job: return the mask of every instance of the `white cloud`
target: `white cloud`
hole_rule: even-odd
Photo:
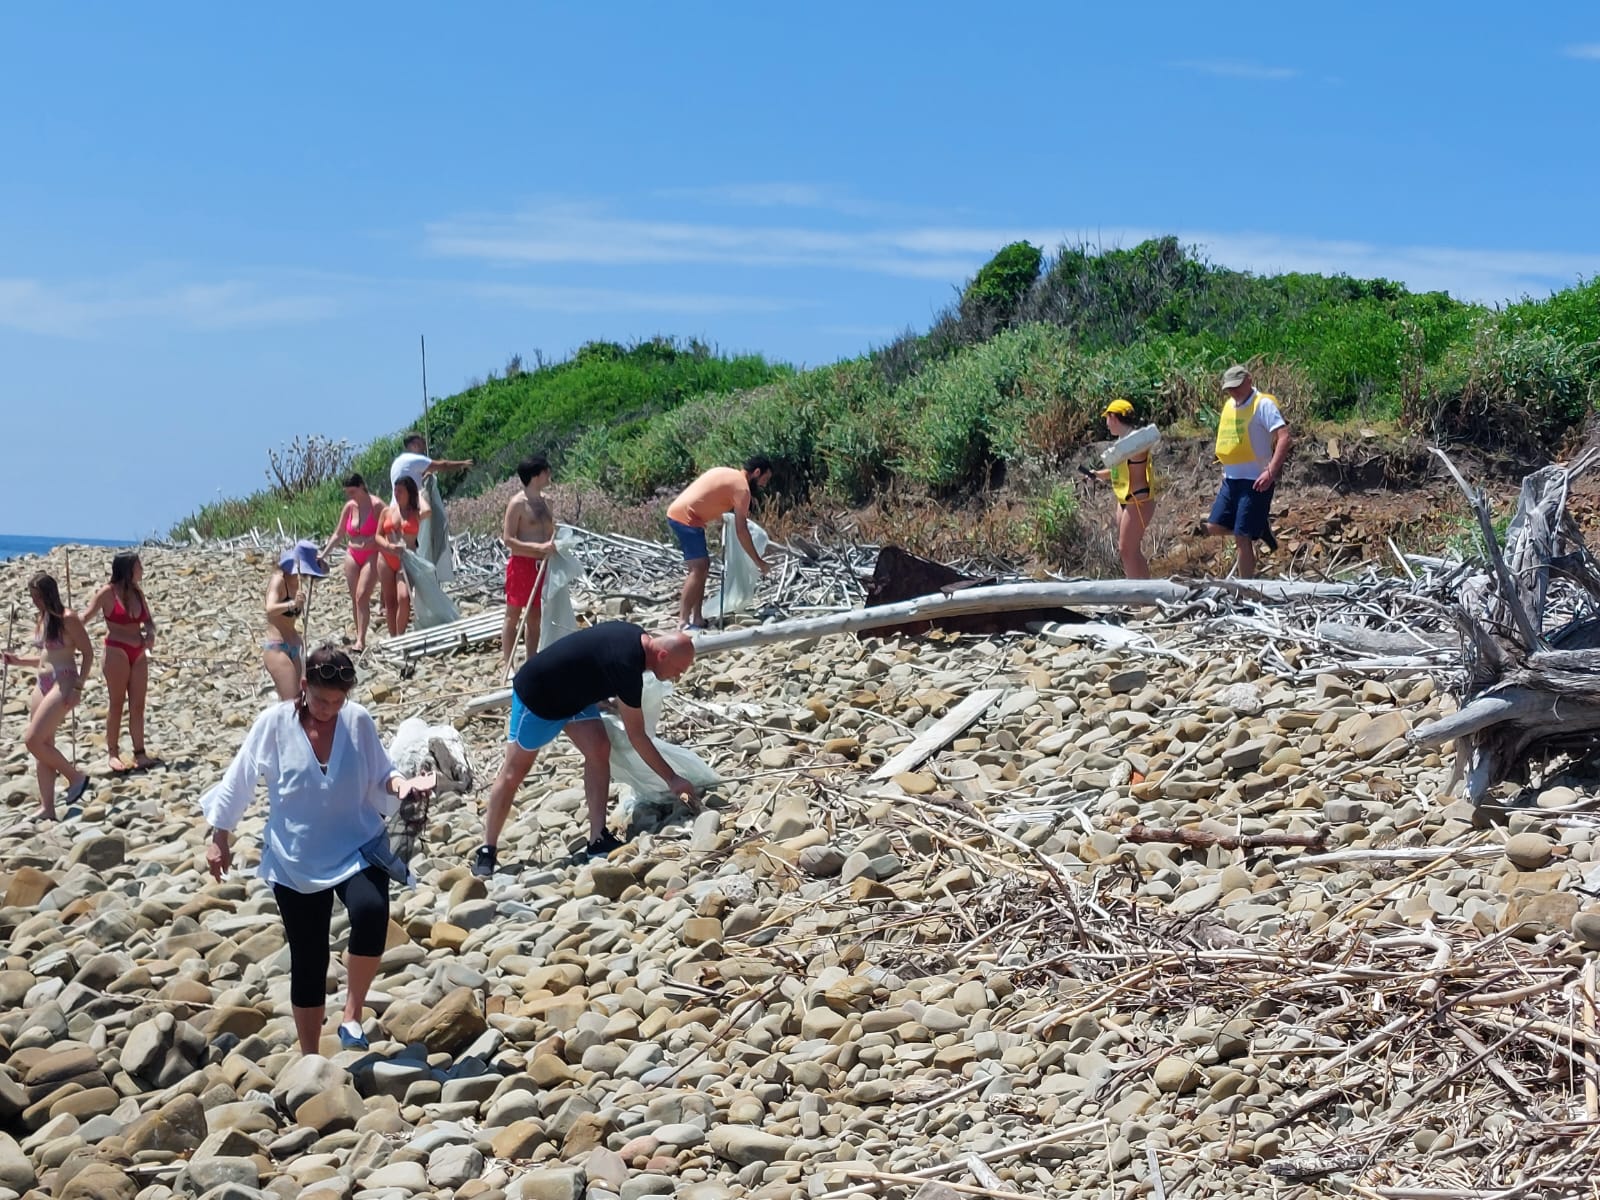
[[[1178,68],[1219,77],[1258,81],[1281,82],[1298,77],[1300,72],[1294,68],[1267,65],[1235,60],[1181,60],[1171,64]]]
[[[757,267],[812,267],[954,281],[972,270],[974,254],[978,263],[1009,239],[1004,232],[975,229],[916,228],[857,231],[826,230],[798,225],[739,225],[685,221],[644,220],[614,215],[602,207],[565,203],[538,205],[513,216],[464,218],[432,223],[425,230],[425,248],[442,257],[475,259],[503,266],[564,263],[622,266],[627,265],[703,264]]]
[[[516,215],[445,221],[428,226],[425,243],[433,253],[506,267],[560,263],[620,267],[647,265],[695,265],[818,269],[936,280],[954,285],[967,278],[1001,246],[1024,239],[1053,252],[1063,244],[1123,248],[1171,231],[1221,265],[1262,273],[1297,271],[1388,277],[1419,290],[1445,290],[1462,298],[1492,303],[1567,286],[1580,276],[1600,273],[1600,253],[1384,244],[1249,231],[1114,229],[1076,230],[1066,227],[906,225],[857,230],[823,228],[792,223],[740,225],[719,222],[657,221],[617,215],[602,207],[564,203],[535,207]],[[709,303],[747,302],[736,297],[711,297]],[[663,311],[717,311],[709,307]]]
[[[335,305],[325,296],[265,294],[256,284],[238,281],[143,286],[116,280],[66,284],[27,278],[0,278],[0,326],[36,334],[72,337],[90,336],[115,323],[152,323],[196,329],[222,329],[314,321],[332,315]]]
[[[1584,60],[1600,61],[1600,43],[1581,43],[1569,45],[1563,49],[1563,53],[1566,57]]]
[[[664,198],[678,198],[713,204],[747,207],[788,207],[838,210],[851,206],[852,202],[845,196],[821,185],[795,182],[768,182],[718,185],[705,187],[660,189],[655,194]]]
[[[648,312],[686,314],[712,314],[730,312],[779,312],[802,306],[800,302],[741,295],[689,292],[656,292],[632,290],[538,285],[484,284],[469,287],[471,294],[488,301],[515,305],[535,310],[590,313],[611,312]]]

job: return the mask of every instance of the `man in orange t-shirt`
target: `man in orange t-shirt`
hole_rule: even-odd
[[[770,567],[756,550],[748,526],[752,489],[767,487],[773,475],[771,462],[764,454],[749,457],[742,471],[734,468],[713,468],[700,475],[668,506],[668,523],[677,539],[687,565],[687,574],[680,600],[680,625],[690,631],[704,629],[703,600],[710,564],[705,527],[730,512],[734,514],[735,536],[764,576]]]

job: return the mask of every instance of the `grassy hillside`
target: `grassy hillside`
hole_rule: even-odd
[[[1113,395],[1131,398],[1145,421],[1203,431],[1215,418],[1218,373],[1232,360],[1251,362],[1263,387],[1277,394],[1291,422],[1379,422],[1445,442],[1465,442],[1533,461],[1545,455],[1593,407],[1600,370],[1600,281],[1496,310],[1457,301],[1442,293],[1415,294],[1394,282],[1301,274],[1258,276],[1210,265],[1169,238],[1103,254],[1069,246],[1050,259],[1024,242],[1003,248],[927,331],[905,336],[857,358],[800,373],[753,358],[719,358],[701,346],[657,341],[629,348],[593,343],[570,360],[491,380],[434,405],[434,453],[481,463],[457,488],[466,495],[500,482],[526,450],[545,449],[566,477],[591,481],[621,500],[636,501],[678,486],[697,470],[763,451],[779,463],[779,487],[790,498],[857,504],[883,492],[946,498],[1002,483],[1036,496],[1041,544],[1071,527],[1071,493],[1057,482],[1102,430],[1098,412]],[[203,509],[194,523],[215,534],[271,523],[280,511],[325,528],[336,510],[337,489],[327,484],[296,496],[264,494]],[[395,442],[385,438],[357,459],[382,479]]]
[[[526,370],[515,356],[503,371],[433,404],[426,425],[434,457],[475,461],[473,470],[441,479],[446,495],[475,495],[513,475],[516,463],[531,453],[544,452],[560,465],[582,456],[585,431],[610,428],[619,438],[691,397],[727,396],[793,375],[792,368],[752,356],[721,356],[702,343],[657,339],[630,347],[603,342],[585,344],[571,359]],[[389,466],[400,447],[402,428],[358,450],[313,437],[269,452],[278,482],[252,495],[208,504],[174,526],[174,536],[186,536],[191,525],[207,536],[230,537],[254,528],[275,532],[279,522],[289,534],[327,536],[345,499],[338,481],[352,470],[361,472],[375,491],[387,495]]]

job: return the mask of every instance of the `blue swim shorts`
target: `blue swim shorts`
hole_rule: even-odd
[[[511,710],[508,726],[507,739],[526,751],[538,750],[554,740],[569,722],[599,719],[601,714],[597,705],[592,705],[569,717],[553,719],[538,716],[525,706],[519,697],[513,692]]]
[[[1210,523],[1232,531],[1235,535],[1252,539],[1262,538],[1268,529],[1271,500],[1274,488],[1258,491],[1254,490],[1254,479],[1224,478],[1209,516]]]
[[[705,528],[689,526],[668,518],[669,527],[676,537],[686,562],[709,558]]]

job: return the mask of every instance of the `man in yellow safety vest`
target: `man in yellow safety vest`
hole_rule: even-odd
[[[1205,527],[1209,536],[1234,536],[1237,549],[1237,573],[1241,578],[1255,575],[1255,540],[1271,538],[1268,526],[1272,493],[1293,443],[1290,430],[1273,396],[1257,391],[1247,367],[1235,364],[1223,374],[1221,387],[1226,396],[1218,424],[1216,455],[1223,468],[1223,480]]]

